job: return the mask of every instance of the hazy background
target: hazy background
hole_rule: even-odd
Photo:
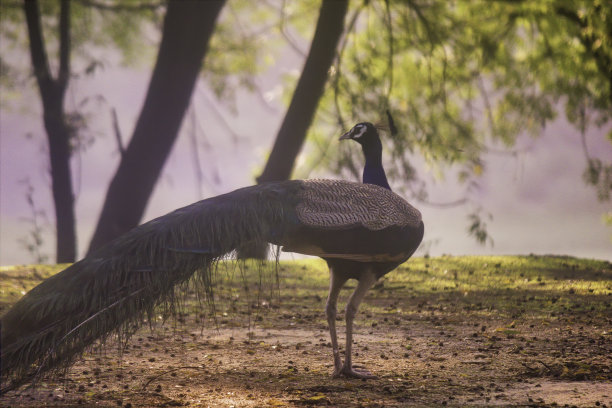
[[[487,170],[480,180],[479,199],[494,218],[488,223],[495,244],[483,246],[467,235],[465,215],[472,209],[464,207],[441,209],[420,205],[426,225],[425,247],[431,255],[448,254],[561,254],[612,260],[611,229],[602,223],[602,214],[610,209],[609,204],[596,201],[592,190],[582,180],[585,162],[580,152],[580,138],[562,118],[548,125],[539,139],[522,136],[517,147],[518,154],[489,154],[485,156]],[[202,187],[203,196],[199,197],[193,161],[192,146],[185,133],[191,131],[192,119],[188,116],[146,212],[147,220],[202,198],[219,194],[253,183],[254,170],[260,169],[284,113],[281,102],[270,100],[271,107],[265,107],[259,97],[243,92],[238,98],[238,114],[234,116],[221,106],[216,105],[234,132],[243,138],[236,144],[218,116],[208,108],[214,99],[204,82],[199,81],[192,106],[197,112],[197,127],[205,137],[198,145],[206,182]],[[27,177],[35,188],[35,204],[51,218],[53,210],[49,186],[48,167],[39,101],[32,90],[23,94],[26,113],[2,110],[0,125],[0,218],[0,264],[7,265],[32,262],[31,256],[19,242],[30,227],[23,219],[31,216],[24,196],[25,186],[19,182]],[[102,204],[102,199],[120,157],[113,137],[110,110],[103,105],[89,127],[100,136],[89,150],[72,161],[78,181],[76,210],[80,253],[86,248]],[[140,109],[149,78],[147,70],[110,68],[90,79],[76,82],[71,91],[74,98],[103,93],[110,106],[116,107],[124,135],[129,135]],[[589,148],[602,157],[612,158],[612,146],[605,138],[605,130],[588,132]],[[461,190],[451,181],[437,184],[431,198],[457,197]],[[288,72],[299,68],[301,61],[290,54],[280,61],[277,70]],[[51,256],[54,249],[52,227],[48,224],[43,251]],[[262,83],[272,88],[276,72],[265,74]],[[418,167],[418,171],[426,174],[428,168]],[[339,135],[330,133],[329,138],[337,139]]]

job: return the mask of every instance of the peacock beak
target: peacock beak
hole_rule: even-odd
[[[352,139],[351,131],[349,131],[345,133],[339,138],[339,140]]]

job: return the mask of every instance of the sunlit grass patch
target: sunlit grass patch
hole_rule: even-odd
[[[552,313],[566,310],[581,311],[604,312],[608,309],[612,295],[612,268],[610,262],[578,259],[567,257],[533,256],[512,256],[490,257],[469,256],[462,257],[418,258],[408,262],[400,267],[398,272],[389,274],[385,279],[391,285],[405,284],[404,289],[410,296],[423,297],[429,301],[434,300],[450,302],[453,307],[460,306],[465,310],[480,311],[502,310],[511,314],[535,313],[540,314]]]
[[[388,274],[370,290],[361,310],[367,318],[368,313],[391,315],[400,313],[417,313],[424,310],[443,310],[490,314],[494,311],[508,317],[524,314],[546,315],[565,311],[603,313],[608,311],[612,300],[612,267],[609,262],[552,256],[444,256],[435,258],[414,258]],[[235,314],[251,315],[255,311],[256,320],[258,313],[270,308],[301,308],[307,313],[320,310],[326,299],[329,282],[329,274],[326,263],[320,259],[305,259],[292,261],[272,262],[240,261],[221,261],[213,270],[215,312],[222,318]],[[0,306],[11,304],[40,281],[63,269],[67,265],[31,265],[0,268]],[[187,291],[184,312],[197,314],[207,302],[197,301],[194,289],[181,287],[180,291]],[[341,303],[345,302],[355,286],[355,281],[349,281],[340,296]],[[319,322],[324,323],[324,317],[321,313]]]
[[[14,303],[26,293],[43,280],[57,273],[69,265],[64,264],[52,265],[36,265],[5,266],[0,266],[0,313],[10,305]]]
[[[393,273],[388,276],[389,282],[399,282],[411,284],[414,290],[420,292],[433,292],[446,288],[454,288],[458,290],[501,289],[515,289],[544,291],[553,290],[573,289],[577,293],[606,294],[611,290],[612,270],[609,262],[577,259],[566,257],[506,256],[467,256],[462,257],[418,258],[409,261],[399,268],[399,273]]]

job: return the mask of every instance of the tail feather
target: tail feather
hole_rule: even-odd
[[[282,219],[284,200],[270,200],[266,188],[250,187],[198,202],[146,223],[120,237],[101,249],[43,282],[25,295],[2,318],[1,379],[13,381],[4,391],[32,380],[45,371],[66,367],[90,345],[114,332],[128,335],[161,303],[173,304],[174,286],[186,281],[196,272],[204,290],[210,290],[211,265],[242,243],[255,240],[267,240],[272,225]]]

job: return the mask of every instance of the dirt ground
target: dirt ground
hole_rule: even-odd
[[[409,269],[400,270],[397,278],[387,278],[373,289],[362,306],[356,320],[354,361],[379,377],[373,380],[335,379],[330,377],[333,367],[327,326],[324,314],[325,295],[324,274],[317,280],[305,282],[290,278],[281,283],[280,293],[267,300],[249,300],[251,311],[229,306],[213,320],[195,312],[182,315],[179,323],[156,324],[154,330],[145,327],[133,336],[121,357],[112,345],[101,351],[92,350],[79,360],[64,377],[45,378],[35,387],[11,392],[0,399],[0,406],[100,406],[143,407],[194,406],[229,407],[318,406],[553,406],[612,407],[612,270],[609,263],[589,264],[561,270],[555,265],[527,276],[509,260],[505,273],[535,284],[514,289],[496,287],[485,290],[464,290],[472,273],[468,263],[455,262],[454,268],[435,260],[421,260]],[[414,274],[416,270],[438,277],[454,273],[455,287],[438,285],[434,290],[400,280],[401,273]],[[338,313],[340,342],[344,339],[343,313]],[[558,289],[536,290],[550,281],[559,283]],[[342,300],[350,294],[350,288],[342,292]],[[494,266],[504,270],[506,260]],[[567,269],[579,273],[568,278]],[[293,277],[291,267],[285,272]]]

